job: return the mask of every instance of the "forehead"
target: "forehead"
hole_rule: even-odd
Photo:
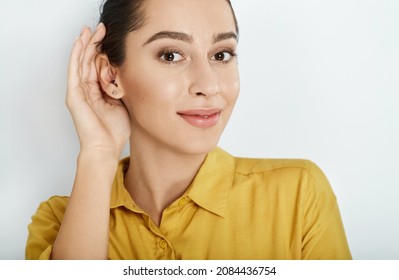
[[[146,0],[143,5],[145,16],[145,23],[143,28],[150,32],[158,32],[162,30],[185,32],[192,35],[194,37],[203,35],[205,36],[221,32],[236,32],[235,24],[233,14],[231,8],[226,0]]]

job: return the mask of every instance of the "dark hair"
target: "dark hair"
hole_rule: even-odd
[[[128,33],[138,30],[145,22],[145,15],[143,6],[144,0],[104,0],[100,9],[100,21],[106,26],[106,34],[103,40],[99,44],[100,52],[107,54],[109,60],[112,65],[117,67],[123,65],[125,58],[125,43]],[[238,26],[236,17],[232,6],[230,0],[226,0],[230,6],[233,14],[236,30],[238,34]]]

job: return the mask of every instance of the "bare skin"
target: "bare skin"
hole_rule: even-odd
[[[68,88],[66,102],[78,134],[81,148],[78,158],[75,182],[60,230],[53,247],[52,259],[108,259],[109,217],[111,190],[120,155],[126,143],[130,139],[131,163],[125,177],[125,186],[137,205],[150,216],[155,225],[162,225],[162,211],[187,189],[208,153],[216,146],[234,106],[239,90],[237,65],[233,55],[237,42],[235,36],[225,36],[235,32],[234,21],[226,1],[200,1],[173,0],[169,1],[150,0],[146,5],[147,24],[128,36],[126,62],[120,67],[112,66],[107,57],[97,52],[96,43],[102,40],[106,32],[104,25],[100,24],[94,32],[85,27],[72,48],[68,74]],[[218,121],[207,128],[194,126],[182,118],[182,112],[195,109],[218,110]],[[147,43],[149,38],[158,32],[166,30],[181,32],[191,37],[192,41],[183,41],[170,38],[164,38]],[[174,61],[165,61],[159,50],[170,52]]]
[[[86,27],[82,30],[80,37],[76,40],[72,51],[68,73],[68,88],[66,100],[67,107],[70,111],[78,134],[81,147],[77,162],[77,169],[75,181],[68,205],[59,233],[55,242],[52,254],[52,259],[106,259],[108,255],[109,210],[111,186],[121,152],[130,135],[130,124],[127,110],[120,100],[115,100],[104,95],[99,85],[97,72],[94,62],[97,52],[95,42],[101,40],[106,33],[104,25],[99,25],[97,31],[92,33],[90,29]]]

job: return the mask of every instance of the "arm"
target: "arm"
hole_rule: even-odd
[[[51,258],[56,259],[108,259],[109,219],[111,189],[119,158],[123,148],[127,141],[130,134],[130,125],[127,111],[121,100],[111,98],[108,93],[101,88],[95,63],[96,56],[98,55],[96,42],[101,41],[105,35],[105,28],[101,23],[93,34],[89,28],[84,28],[80,36],[76,41],[72,50],[68,72],[68,87],[66,103],[74,122],[78,134],[81,147],[77,162],[76,176],[72,192],[58,234],[54,243]]]
[[[304,201],[302,202],[303,212],[303,234],[302,259],[322,259],[337,260],[352,259],[345,233],[336,197],[327,179],[322,171],[315,164],[311,164],[308,177],[308,183],[304,195]]]
[[[117,165],[117,160],[113,158],[109,158],[96,154],[81,153],[78,158],[76,178],[64,217],[58,234],[53,247],[51,259],[108,259],[109,220],[111,188]]]

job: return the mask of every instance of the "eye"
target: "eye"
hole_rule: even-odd
[[[223,51],[215,54],[210,58],[213,60],[218,61],[226,63],[230,61],[232,58],[236,56],[236,54],[231,51]]]
[[[169,63],[175,63],[184,60],[184,57],[177,51],[173,50],[169,50],[167,51],[162,51],[159,55],[160,59],[164,62]]]

